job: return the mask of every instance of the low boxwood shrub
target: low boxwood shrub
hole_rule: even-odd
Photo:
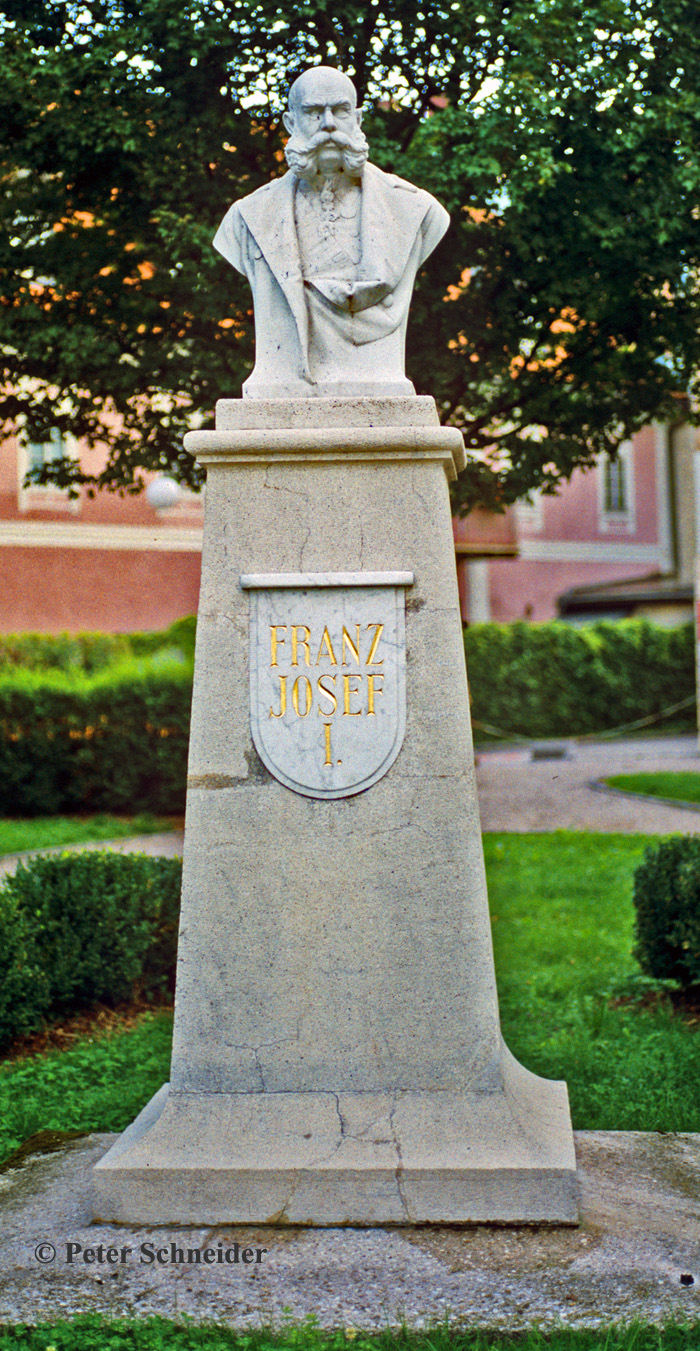
[[[41,1027],[46,1018],[74,1013],[96,1002],[113,1004],[138,994],[150,1001],[173,991],[181,882],[181,860],[99,850],[37,857],[20,866],[0,886],[0,1046]]]
[[[634,954],[645,973],[657,978],[675,980],[685,987],[700,983],[700,836],[674,836],[646,848],[643,862],[636,871],[634,883],[634,902],[636,917]]]
[[[42,1025],[50,1004],[48,979],[41,967],[39,950],[33,939],[31,927],[31,918],[21,906],[17,896],[5,888],[0,888],[0,1048],[7,1046],[16,1038],[35,1031]]]

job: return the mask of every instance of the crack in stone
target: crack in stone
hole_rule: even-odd
[[[309,499],[309,495],[298,489],[294,489],[278,484],[272,483],[268,480],[274,466],[270,464],[266,465],[265,477],[262,488],[274,491],[283,492],[300,497],[308,503]]]
[[[303,542],[302,542],[299,554],[299,562],[298,567],[301,572],[303,569],[303,565],[304,553],[311,534],[311,529],[310,525],[307,529],[306,536]]]
[[[340,1127],[341,1141],[346,1137],[346,1123],[341,1112],[339,1095],[333,1091],[332,1095],[334,1099],[339,1122]]]
[[[292,1042],[299,1041],[300,1037],[300,1022],[299,1020],[295,1036],[281,1038],[274,1041],[262,1043],[258,1046],[246,1043],[232,1043],[227,1041],[224,1043],[228,1049],[246,1051],[253,1055],[254,1061],[254,1068],[259,1077],[260,1085],[258,1091],[263,1092],[267,1091],[263,1064],[260,1058],[260,1053],[273,1048]]]
[[[424,507],[427,516],[431,519],[433,518],[433,513],[429,504],[426,499],[416,486],[417,477],[415,467],[412,471],[412,487],[414,495],[420,500]]]
[[[408,1202],[403,1189],[404,1170],[401,1147],[395,1126],[394,1119],[398,1104],[395,1095],[392,1099],[392,1105],[389,1115],[389,1125],[398,1161],[395,1171],[398,1195],[406,1220],[411,1223],[413,1222],[409,1209]]]

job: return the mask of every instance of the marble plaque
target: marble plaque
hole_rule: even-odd
[[[363,792],[385,774],[397,758],[404,738],[406,715],[405,657],[405,587],[413,584],[413,573],[271,574],[242,576],[241,586],[250,591],[250,701],[252,738],[262,761],[278,780],[297,793],[316,798],[337,798]]]

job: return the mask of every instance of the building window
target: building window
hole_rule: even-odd
[[[41,443],[27,442],[27,471],[40,469],[52,462],[63,458],[67,453],[62,433],[57,429],[51,429],[49,441]]]
[[[515,514],[519,531],[526,534],[542,532],[544,526],[543,493],[539,490],[533,490],[527,497],[518,501],[515,505]]]
[[[633,468],[633,451],[632,442],[628,441],[621,444],[614,459],[606,455],[602,455],[599,466],[599,522],[601,530],[605,532],[619,530],[629,533],[635,529],[635,514]]]
[[[39,469],[66,456],[76,457],[76,445],[71,437],[66,437],[57,429],[51,429],[48,440],[44,442],[19,441],[18,447],[17,469],[18,475],[18,505],[20,511],[39,510],[67,510],[74,513],[80,509],[79,499],[70,498],[68,490],[53,484],[24,483],[28,472]]]
[[[607,513],[622,513],[628,511],[628,490],[626,470],[626,465],[619,455],[615,460],[606,457],[604,468],[604,508]]]

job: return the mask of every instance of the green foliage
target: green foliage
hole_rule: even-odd
[[[133,817],[117,816],[106,814],[77,817],[55,816],[25,819],[0,819],[0,856],[47,848],[90,842],[113,840],[130,836],[151,834],[172,829],[171,821],[155,817],[149,813],[143,813]]]
[[[633,956],[634,933],[633,880],[649,837],[575,832],[488,835],[484,838],[501,1019],[505,1041],[519,1060],[539,1076],[566,1080],[575,1129],[700,1131],[700,1037],[668,1005],[665,985],[641,976]]]
[[[173,989],[181,876],[181,860],[113,853],[105,851],[37,857],[22,865],[0,886],[0,1044],[9,1044],[16,1036],[39,1029],[46,1017],[64,1016],[99,1001],[112,1003],[129,998],[136,988],[148,999]]]
[[[419,280],[408,344],[408,368],[420,391],[436,394],[443,419],[463,427],[472,456],[456,490],[457,504],[510,502],[538,484],[548,488],[653,418],[676,418],[679,392],[690,390],[690,413],[697,418],[696,372],[700,369],[700,235],[696,224],[700,192],[700,29],[688,0],[595,0],[584,7],[567,0],[380,0],[376,2],[308,0],[292,9],[278,0],[220,0],[215,4],[154,0],[110,6],[98,0],[5,0],[0,9],[4,72],[0,95],[0,285],[1,419],[8,428],[26,416],[29,435],[42,440],[51,426],[110,445],[110,463],[87,478],[132,488],[143,465],[197,478],[180,438],[193,419],[209,421],[220,391],[236,393],[252,365],[253,325],[248,285],[211,250],[211,236],[229,204],[283,171],[280,115],[288,82],[307,64],[338,63],[356,79],[375,162],[433,191],[452,211],[452,231]],[[79,465],[67,459],[44,474],[66,484],[81,479]]]
[[[643,862],[635,873],[634,902],[637,917],[635,954],[644,972],[656,978],[676,980],[684,987],[700,983],[700,838],[696,836],[673,836],[647,848]]]
[[[193,662],[196,633],[196,614],[176,620],[167,630],[148,633],[134,633],[129,636],[130,649],[135,656],[152,656],[157,653],[170,652],[180,653],[185,660]]]
[[[530,737],[577,735],[613,728],[652,715],[693,696],[695,689],[695,656],[692,624],[667,630],[644,621],[603,622],[580,629],[558,622],[536,625],[526,623],[473,625],[465,629],[465,648],[474,722],[493,725],[510,733]],[[688,710],[688,726],[693,727],[694,710]]]
[[[0,1160],[16,1149],[38,1131],[122,1131],[136,1117],[144,1105],[168,1078],[172,1035],[172,1016],[170,1012],[158,1011],[145,1017],[129,1030],[81,1039],[71,1049],[0,1064]]]
[[[696,1030],[668,1011],[663,985],[641,977],[632,955],[634,916],[631,900],[634,874],[649,840],[644,837],[559,832],[552,834],[484,836],[502,1025],[506,1042],[525,1066],[546,1077],[567,1079],[574,1123],[577,1129],[700,1131],[700,1041]],[[168,1076],[169,1024],[158,1018],[151,1024],[78,1044],[73,1050],[0,1067],[0,1157],[39,1129],[123,1130]]]
[[[0,673],[0,813],[47,814],[60,811],[175,812],[183,811],[191,695],[192,668],[181,660],[161,663],[135,662],[106,669],[89,678],[78,673],[42,672],[19,669],[9,675]]]
[[[0,673],[8,673],[18,667],[33,670],[60,670],[93,674],[111,665],[122,663],[133,656],[150,657],[165,652],[185,660],[193,660],[196,623],[196,616],[189,616],[174,622],[167,630],[144,633],[122,634],[92,633],[51,635],[30,633],[12,634],[0,634]]]
[[[657,773],[643,773],[615,775],[605,780],[606,785],[623,791],[653,797],[663,800],[687,803],[700,803],[700,774],[696,771],[685,771],[679,772],[666,771]]]
[[[48,635],[28,633],[16,634],[0,634],[0,669],[19,667],[36,670],[48,669],[77,670],[93,673],[108,665],[127,658],[131,655],[131,644],[126,636],[97,633]]]
[[[16,1038],[36,1030],[41,1026],[49,1007],[48,980],[41,968],[40,951],[33,938],[32,929],[32,917],[20,904],[19,897],[4,888],[0,888],[0,1048],[7,1046]]]
[[[468,1329],[445,1321],[425,1329],[385,1327],[382,1331],[364,1331],[353,1327],[325,1330],[313,1315],[298,1323],[286,1315],[278,1326],[252,1325],[241,1330],[209,1323],[177,1323],[161,1317],[114,1320],[90,1313],[69,1321],[0,1327],[0,1351],[47,1351],[47,1343],[59,1351],[265,1351],[697,1351],[698,1328],[690,1323],[654,1325],[626,1323],[592,1329],[562,1327],[553,1331],[527,1330],[516,1334]]]

